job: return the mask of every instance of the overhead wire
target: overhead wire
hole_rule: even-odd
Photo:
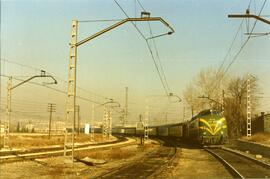
[[[250,39],[251,37],[251,35],[255,28],[257,21],[257,19],[256,19],[253,25],[249,35],[245,41],[241,46],[237,53],[234,56],[232,60],[229,64],[225,69],[223,72],[222,76],[221,74],[221,79],[216,79],[215,82],[216,82],[214,86],[212,87],[212,91],[219,85],[224,78],[226,74],[232,65],[237,59],[240,54]],[[221,71],[226,60],[232,49],[233,45],[234,44],[239,33],[242,28],[242,27],[244,20],[243,18],[236,33],[230,46],[228,51],[225,56],[224,60],[223,60],[221,65],[220,66],[216,75],[218,78],[218,74],[222,72]],[[258,15],[259,17],[265,5],[267,0],[265,0],[262,6]],[[251,5],[251,0],[250,1],[248,7],[249,9]]]
[[[135,28],[146,41],[146,37],[145,36],[141,31],[136,25],[133,21],[130,21]],[[122,7],[116,0],[114,0],[114,1],[121,10],[125,15],[127,18],[131,18],[129,16]]]
[[[148,20],[148,24],[150,33],[150,38],[147,39],[147,41],[150,40],[152,40],[153,44],[156,54],[157,60],[159,64],[160,69],[163,77],[163,79],[165,82],[166,88],[167,86],[167,91],[170,91],[170,88],[168,84],[166,76],[164,70],[162,62],[161,62],[157,46],[154,38],[152,37],[154,37],[151,25],[149,21]],[[137,0],[138,4],[139,4],[143,11],[147,11],[146,10],[143,6],[139,0]]]
[[[153,61],[159,77],[165,92],[167,96],[169,95],[168,90],[167,91],[166,86],[161,74],[161,73],[155,60],[155,58],[153,52],[147,39],[143,33],[141,31],[136,25],[133,21],[130,21],[135,28],[146,42],[148,49],[150,53],[151,57]],[[129,16],[119,3],[115,0],[114,1],[120,9],[125,15],[128,19],[129,17]],[[139,2],[140,6],[142,5]]]
[[[231,62],[227,67],[224,72],[224,76],[225,75],[227,71],[228,71],[231,66],[236,60],[239,55],[250,39],[251,38],[251,34],[252,34],[254,30],[258,20],[256,19],[254,23],[250,32],[250,34],[247,38],[246,40],[240,48],[238,52],[236,54]],[[264,8],[265,4],[266,4],[267,0],[264,0],[264,2],[259,12],[258,16],[260,16],[261,13]]]
[[[35,85],[44,87],[52,90],[63,94],[67,94],[67,93],[66,91],[55,88],[42,84],[34,82],[28,82],[29,84],[33,84]],[[76,98],[87,101],[98,104],[103,104],[100,102],[98,102],[94,100],[80,96],[77,95]],[[16,77],[12,78],[19,81],[24,81],[23,79],[15,78]],[[6,77],[10,77],[7,75],[1,74],[0,76]]]
[[[229,56],[229,55],[231,52],[235,42],[236,42],[237,36],[238,38],[239,32],[240,32],[242,31],[242,27],[244,20],[243,18],[234,36],[232,41],[226,54],[221,64],[218,69],[217,74],[216,72],[216,77],[218,77],[218,76],[221,72],[224,65]],[[217,84],[219,83],[217,82],[221,81],[220,79],[216,79],[215,81],[214,79],[214,84],[212,84],[211,86],[213,85],[212,90],[210,91],[213,91],[216,87],[217,85],[214,85],[216,83]],[[251,2],[251,0],[250,0],[248,6],[248,8],[250,8]]]
[[[41,69],[31,66],[23,64],[13,61],[5,59],[0,58],[2,59],[1,60],[11,64],[13,64],[23,67],[27,68],[40,72],[42,70],[44,69]],[[111,97],[107,97],[96,93],[92,91],[87,90],[77,85],[77,88],[80,90],[93,95],[101,98],[108,99]],[[51,75],[56,78],[56,79],[61,81],[65,83],[66,85],[67,83],[67,81],[58,76],[57,76],[54,74],[50,72],[48,72],[46,71],[47,74]],[[17,75],[16,77],[18,77]],[[22,77],[21,75],[20,77]]]

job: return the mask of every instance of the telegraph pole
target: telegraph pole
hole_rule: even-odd
[[[148,99],[146,99],[146,104],[145,111],[146,109],[145,113],[144,128],[144,140],[145,142],[148,138],[148,130],[149,116],[149,108]]]
[[[56,104],[50,103],[48,103],[48,106],[47,111],[50,113],[49,118],[49,132],[48,130],[49,134],[49,140],[51,137],[51,128],[52,114],[54,112],[56,112]]]
[[[90,135],[91,141],[94,141],[94,128],[95,114],[95,106],[96,105],[92,104],[92,121],[90,125],[90,128],[91,132],[90,130],[91,134]]]
[[[123,126],[127,123],[128,113],[128,87],[125,87],[125,95],[126,93],[125,98],[125,117],[123,123],[124,121]]]
[[[250,75],[248,75],[247,84],[247,137],[251,137],[251,117],[252,119],[251,114],[251,86],[250,79]]]

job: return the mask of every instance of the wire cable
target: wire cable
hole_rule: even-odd
[[[151,48],[148,41],[146,39],[147,46],[149,50],[153,61],[156,69],[158,71],[158,75],[162,83],[162,85],[164,89],[167,96],[169,96],[169,94],[164,82],[160,72],[158,66],[156,62]]]
[[[135,24],[133,21],[130,21],[136,29],[146,42],[148,49],[150,53],[152,59],[154,63],[156,69],[158,73],[158,75],[160,79],[165,92],[167,96],[169,95],[168,90],[167,91],[165,83],[160,72],[157,64],[155,60],[155,58],[153,54],[152,50],[148,41],[146,37],[145,36]],[[121,6],[116,0],[114,0],[114,1],[121,10],[125,15],[128,19],[129,18],[128,14],[125,11]]]
[[[39,72],[43,69],[41,69],[27,65],[23,64],[13,61],[5,59],[0,58],[2,59],[1,60],[11,64],[13,64],[23,67],[28,68]],[[94,95],[95,96],[100,97],[105,99],[109,99],[112,97],[107,97],[96,93],[85,89],[77,85],[77,89],[81,90]],[[66,85],[67,83],[67,81],[63,79],[58,76],[54,75],[53,73],[47,72],[46,73],[55,77],[56,79],[61,81],[65,83]],[[16,77],[18,77],[17,75]]]
[[[162,73],[163,79],[165,81],[165,85],[166,85],[168,91],[170,91],[170,88],[168,84],[166,76],[164,70],[162,63],[160,59],[159,53],[158,50],[155,40],[153,37],[154,37],[151,25],[149,21],[148,20],[148,25],[150,33],[150,38],[146,39],[149,40],[151,39],[153,43],[154,48],[156,53],[156,55],[160,69]],[[146,10],[143,6],[139,0],[137,0],[138,4],[139,4],[143,11],[147,11]],[[168,33],[164,34],[167,35],[167,34]],[[164,35],[163,33],[162,35]]]
[[[232,65],[237,59],[240,54],[250,39],[251,37],[251,35],[255,28],[257,21],[257,19],[256,19],[251,30],[249,35],[245,41],[241,46],[237,53],[235,55],[232,60],[224,71],[221,77],[221,79],[217,79],[216,81],[216,85],[213,86],[212,91],[219,85],[224,78],[226,74]],[[244,21],[244,18],[241,22],[236,34],[234,37],[233,41],[223,61],[220,67],[219,68],[217,75],[221,72],[223,66],[227,58],[227,57],[231,50],[233,45],[235,42],[236,38],[238,35],[241,29],[242,25]],[[259,17],[265,5],[267,0],[265,0],[262,6],[258,15]],[[248,7],[249,9],[251,5],[251,0],[250,1]]]
[[[146,37],[145,36],[136,25],[133,21],[130,21],[136,29],[145,40],[146,40]],[[115,0],[114,1],[121,10],[125,15],[127,18],[130,18],[123,8],[122,9],[121,5]]]
[[[67,92],[63,90],[58,89],[48,86],[46,86],[46,85],[34,82],[29,82],[27,83],[32,84],[44,87],[52,90],[63,94],[67,94]],[[98,102],[91,99],[76,95],[78,96],[75,96],[79,99],[95,103],[96,104],[103,104],[100,102]],[[25,81],[22,79],[16,78],[12,78],[19,81]],[[2,74],[0,76],[6,77],[10,77],[9,76]]]
[[[252,34],[258,21],[257,18],[254,23],[250,33],[251,33],[248,37],[244,43],[241,47],[240,49],[236,54],[233,59],[224,72],[224,76],[225,75],[227,71],[228,71],[231,66],[236,60],[239,55],[250,39],[251,38],[251,34]],[[267,0],[264,0],[264,2],[262,6],[258,15],[259,17],[265,5]]]

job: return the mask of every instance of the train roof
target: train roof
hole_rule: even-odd
[[[201,116],[212,114],[221,114],[221,112],[217,110],[207,109],[205,110],[204,110],[198,113],[197,115],[193,116],[191,120],[189,121],[192,121]]]

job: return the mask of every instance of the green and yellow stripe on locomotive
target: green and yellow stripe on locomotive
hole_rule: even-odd
[[[190,138],[197,141],[201,144],[224,144],[226,141],[228,136],[227,135],[227,125],[226,120],[222,113],[220,111],[214,110],[204,110],[197,115],[192,118],[188,123],[189,138]]]

